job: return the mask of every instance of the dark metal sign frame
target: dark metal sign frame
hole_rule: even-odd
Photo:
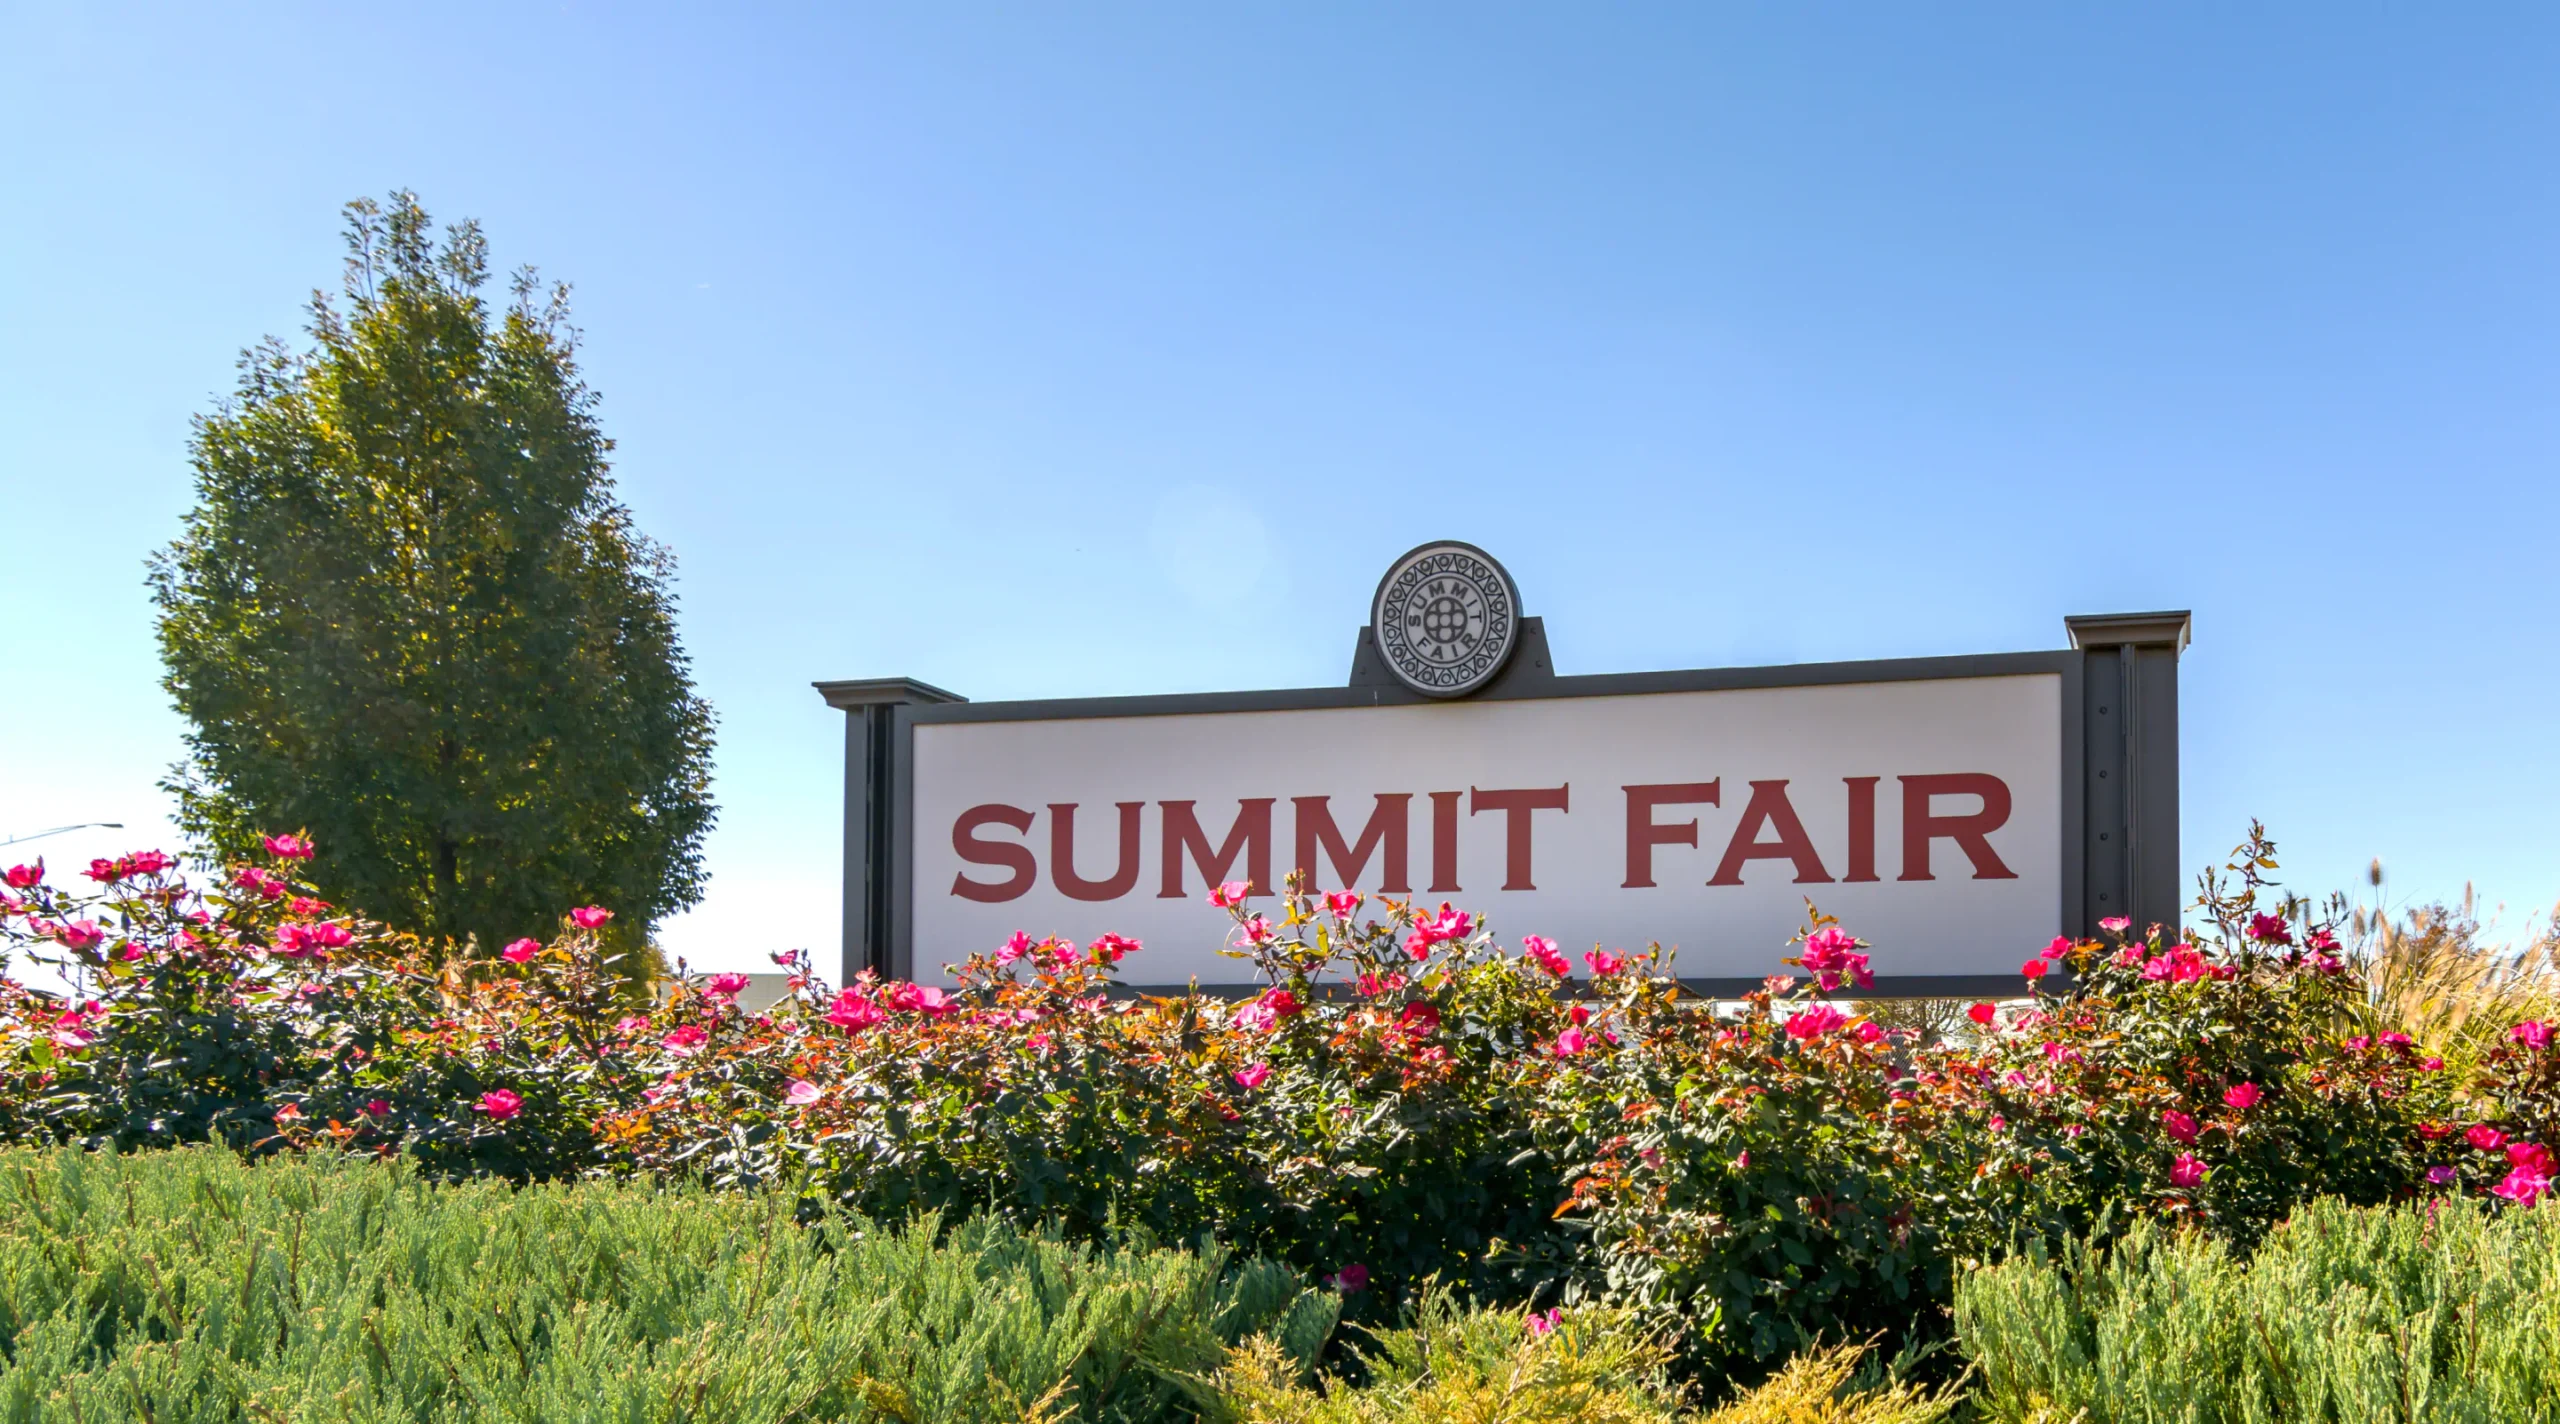
[[[1480,700],[1563,699],[2043,674],[2061,678],[2061,924],[2067,933],[2091,935],[2100,919],[2121,914],[2138,925],[2178,923],[2181,905],[2178,836],[2178,663],[2191,629],[2187,612],[2071,617],[2069,650],[1645,673],[1556,676],[1539,618],[1522,618],[1521,644]],[[1371,630],[1362,629],[1349,686],[1225,693],[972,703],[950,692],[905,678],[816,683],[827,703],[846,712],[843,971],[847,979],[865,968],[890,978],[913,978],[913,739],[917,725],[1422,705],[1431,701],[1384,673]],[[1874,991],[1881,996],[1970,996],[2018,991],[2015,975],[1884,975]],[[1683,982],[1702,993],[1731,996],[1758,985],[1757,979],[1696,979]],[[1177,993],[1184,985],[1138,985],[1136,989]],[[1216,930],[1204,909],[1203,933]]]

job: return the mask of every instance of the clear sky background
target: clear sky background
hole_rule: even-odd
[[[699,965],[747,967],[783,945],[835,946],[841,729],[810,680],[903,673],[982,699],[1338,683],[1379,571],[1426,537],[1471,539],[1509,564],[1567,673],[2059,647],[2066,613],[2192,607],[2197,638],[2184,666],[2184,854],[2201,865],[2263,816],[2301,889],[2349,888],[2379,855],[2395,902],[2480,890],[2516,928],[2560,896],[2560,577],[2560,8],[2544,5],[1378,5],[744,7],[4,5],[0,4],[0,833],[96,818],[132,829],[44,842],[56,862],[169,839],[158,778],[181,748],[156,661],[141,565],[191,503],[187,420],[225,392],[240,347],[299,329],[310,290],[337,283],[342,202],[410,186],[439,217],[481,219],[498,260],[571,281],[624,499],[680,559],[684,635],[721,726],[710,898],[664,933]]]

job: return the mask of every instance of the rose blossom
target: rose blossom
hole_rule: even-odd
[[[597,929],[613,918],[613,912],[603,907],[591,905],[574,909],[569,914],[570,921],[578,928],[589,930]]]
[[[1531,935],[1523,938],[1523,957],[1534,963],[1547,973],[1559,979],[1570,976],[1571,964],[1557,949],[1554,941],[1543,936]]]
[[[538,941],[531,938],[521,938],[506,946],[500,953],[500,957],[508,962],[520,965],[527,963],[539,953],[541,946]]]
[[[2191,1154],[2181,1153],[2173,1164],[2170,1176],[2172,1184],[2181,1188],[2193,1188],[2202,1182],[2206,1173],[2205,1163]]]
[[[686,1024],[677,1027],[662,1037],[660,1044],[669,1051],[680,1056],[691,1056],[699,1052],[708,1040],[708,1033],[698,1025]]]
[[[1793,1014],[1786,1022],[1785,1031],[1789,1036],[1800,1041],[1807,1041],[1840,1027],[1847,1022],[1847,1016],[1827,1004],[1816,1004]]]
[[[883,1010],[858,989],[847,988],[836,995],[826,1016],[828,1022],[849,1031],[865,1028],[881,1023],[885,1018]]]
[[[1257,1089],[1267,1080],[1270,1072],[1268,1064],[1263,1062],[1257,1062],[1235,1072],[1232,1076],[1239,1085],[1248,1090]]]
[[[1977,1003],[1968,1008],[1967,1017],[1978,1026],[1991,1027],[1998,1016],[1996,1007],[1989,1003]]]
[[[2553,1189],[2554,1161],[2550,1148],[2538,1143],[2515,1143],[2506,1148],[2511,1170],[2501,1182],[2489,1189],[2492,1193],[2525,1206],[2531,1206]]]
[[[2190,1144],[2196,1141],[2199,1134],[2199,1126],[2196,1119],[2183,1111],[2172,1109],[2162,1112],[2162,1123],[2167,1134],[2182,1144]]]
[[[2226,1089],[2223,1095],[2223,1101],[2229,1107],[2244,1111],[2255,1106],[2261,1099],[2262,1091],[2255,1083],[2243,1082]]]
[[[2549,1047],[2552,1036],[2552,1028],[2544,1022],[2529,1020],[2517,1024],[2509,1030],[2508,1036],[2511,1040],[2522,1044],[2531,1049],[2540,1050]]]
[[[823,1096],[823,1091],[804,1079],[794,1078],[787,1081],[783,1095],[786,1102],[794,1106],[809,1106],[819,1101]]]
[[[2502,1132],[2485,1124],[2479,1124],[2468,1129],[2465,1136],[2470,1146],[2479,1151],[2495,1151],[2505,1145],[2506,1139]]]
[[[720,998],[733,999],[751,985],[751,979],[747,974],[734,972],[712,975],[706,986],[707,993]]]
[[[308,838],[292,834],[264,837],[265,848],[272,855],[285,859],[310,859],[314,853],[314,846]]]
[[[502,1121],[511,1118],[519,1113],[522,1107],[522,1100],[518,1094],[506,1089],[497,1089],[482,1095],[477,1104],[478,1110],[486,1113],[494,1119]]]
[[[1326,892],[1324,899],[1329,912],[1337,918],[1348,919],[1354,914],[1364,899],[1358,892],[1346,891]]]
[[[1250,887],[1248,881],[1226,881],[1210,892],[1208,900],[1211,905],[1220,908],[1233,908],[1241,905],[1247,897]]]

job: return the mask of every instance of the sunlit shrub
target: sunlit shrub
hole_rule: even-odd
[[[2078,1419],[2092,1424],[2173,1419],[2219,1424],[2256,1420],[2549,1421],[2560,1417],[2560,1209],[2490,1212],[2473,1200],[2453,1199],[2360,1210],[2327,1200],[2308,1205],[2243,1261],[2224,1242],[2165,1221],[2140,1223],[2104,1248],[2073,1242],[1971,1272],[1959,1284],[1955,1306],[1961,1343],[1976,1368],[1976,1404],[1986,1418],[2025,1424]]]

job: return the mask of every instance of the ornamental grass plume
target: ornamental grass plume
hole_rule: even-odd
[[[2560,1019],[2560,908],[2555,908],[2525,939],[2505,944],[2493,939],[2494,928],[2480,920],[2476,899],[2468,886],[2459,903],[2419,905],[2397,919],[2359,909],[2350,918],[2349,955],[2364,977],[2373,1026],[2407,1030],[2427,1052],[2444,1057],[2458,1076],[2467,1076],[2486,1051],[2516,1023]],[[2379,862],[2372,877],[2379,886]]]

